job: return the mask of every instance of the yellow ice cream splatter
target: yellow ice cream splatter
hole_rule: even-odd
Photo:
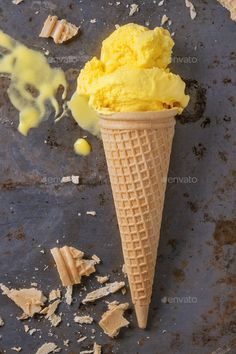
[[[82,128],[88,131],[93,134],[93,135],[98,136],[100,135],[99,122],[99,118],[97,114],[88,104],[88,99],[84,96],[78,95],[76,91],[68,103],[68,106],[73,113],[74,118],[80,126]]]
[[[83,138],[80,138],[75,142],[74,147],[75,152],[79,155],[86,156],[90,154],[91,152],[91,146],[87,140]]]
[[[15,107],[20,112],[19,117],[20,121],[18,129],[23,135],[27,135],[30,128],[34,128],[38,126],[42,120],[46,118],[49,113],[50,104],[54,109],[57,116],[59,113],[59,105],[56,96],[57,91],[60,86],[64,87],[64,92],[61,98],[66,99],[66,94],[67,84],[64,73],[61,69],[52,69],[49,65],[44,55],[39,52],[30,49],[15,40],[0,30],[0,52],[4,54],[0,59],[0,72],[8,74],[11,76],[11,83],[8,92],[9,97],[12,103]]]
[[[95,126],[98,130],[98,119],[95,113],[91,113],[92,111],[103,114],[111,114],[117,112],[154,111],[160,111],[168,109],[177,108],[180,114],[189,102],[189,96],[185,95],[185,84],[179,75],[172,74],[168,68],[171,61],[172,50],[174,43],[168,31],[162,28],[156,28],[152,30],[142,26],[134,24],[127,24],[114,31],[108,38],[103,41],[100,59],[95,57],[90,60],[81,71],[77,83],[77,90],[69,104],[72,113],[79,125],[80,125],[92,133]],[[90,112],[88,121],[90,123],[86,124],[86,111]],[[81,100],[85,103],[81,105]]]

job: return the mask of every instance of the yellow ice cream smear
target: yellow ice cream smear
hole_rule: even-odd
[[[19,112],[19,124],[18,129],[23,135],[27,135],[29,129],[37,127],[43,119],[47,118],[50,112],[50,105],[54,108],[56,116],[59,114],[59,105],[56,97],[57,91],[60,86],[64,87],[64,92],[61,98],[66,99],[66,92],[67,84],[64,73],[61,69],[52,69],[49,65],[44,55],[39,52],[30,49],[15,40],[0,30],[0,53],[3,53],[0,57],[0,72],[11,75],[11,82],[8,91],[9,98],[12,103]]]
[[[74,151],[79,155],[86,156],[90,154],[91,150],[91,146],[87,140],[83,138],[78,138],[74,145]]]
[[[174,43],[168,31],[162,28],[156,28],[152,30],[142,26],[134,24],[128,24],[117,28],[108,38],[103,41],[101,52],[100,59],[95,57],[90,60],[81,71],[77,83],[77,89],[69,105],[73,115],[77,122],[83,127],[93,133],[94,127],[98,128],[97,119],[96,115],[91,113],[91,110],[103,114],[110,114],[116,112],[155,111],[160,111],[168,109],[177,108],[180,114],[187,105],[189,100],[189,96],[185,95],[185,84],[179,75],[172,74],[168,68],[171,61],[172,50]],[[85,104],[80,104],[82,100]],[[90,114],[86,115],[89,110]]]
[[[98,123],[99,121],[97,113],[88,105],[88,99],[87,97],[78,95],[76,91],[68,103],[68,106],[73,113],[73,116],[75,120],[76,120],[80,127],[90,132],[95,136],[99,136],[100,132],[99,131],[99,127]]]

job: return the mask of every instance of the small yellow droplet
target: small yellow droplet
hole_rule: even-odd
[[[83,138],[78,138],[74,144],[74,151],[79,155],[86,156],[90,154],[91,150],[91,146],[87,140]]]

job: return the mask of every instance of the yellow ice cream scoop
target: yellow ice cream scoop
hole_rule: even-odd
[[[174,43],[168,31],[158,27],[152,30],[136,24],[127,24],[114,31],[102,44],[100,59],[94,57],[87,63],[81,71],[77,81],[77,90],[69,104],[72,113],[79,125],[91,132],[99,131],[97,113],[104,114],[111,114],[117,112],[163,111],[161,110],[176,108],[180,114],[189,102],[189,97],[185,93],[185,84],[181,77],[170,72],[168,66],[171,61],[172,50]],[[85,124],[88,118],[89,124]],[[86,115],[87,111],[91,114]]]
[[[174,45],[174,42],[170,35],[169,31],[160,27],[156,27],[153,31],[146,27],[131,23],[120,27],[116,30],[106,39],[102,42],[101,57],[101,62],[104,63],[106,72],[112,72],[121,66],[125,66],[143,68],[150,68],[154,67],[165,68],[170,64],[171,60],[172,49]]]
[[[183,94],[185,89],[185,84],[179,76],[158,68],[156,67],[147,69],[121,67],[114,72],[103,76],[89,85],[86,90],[89,92],[89,105],[98,112],[104,114],[108,114],[116,112],[157,111],[168,109],[177,108],[180,114],[189,101],[188,96]]]

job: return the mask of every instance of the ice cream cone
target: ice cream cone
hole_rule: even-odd
[[[235,0],[218,0],[224,7],[230,11],[231,17],[232,20],[236,21],[236,5]]]
[[[159,239],[169,163],[174,132],[176,109],[159,112],[116,113],[108,116],[100,116],[100,127],[110,178],[121,237],[123,253],[129,282],[132,299],[135,309],[139,328],[146,328],[149,306],[151,299]]]

